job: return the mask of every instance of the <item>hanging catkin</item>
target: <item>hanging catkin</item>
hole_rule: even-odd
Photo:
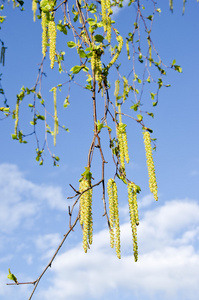
[[[47,45],[48,41],[47,26],[47,21],[46,12],[45,14],[42,10],[41,14],[41,18],[42,32],[42,53],[45,58],[46,55]]]
[[[148,131],[144,131],[143,137],[144,137],[145,150],[146,154],[147,164],[148,169],[149,183],[149,188],[150,190],[153,194],[156,201],[158,200],[157,189],[157,183],[156,179],[155,168],[152,154],[151,139],[150,134]]]
[[[50,20],[48,26],[49,43],[50,44],[49,47],[50,45],[49,55],[51,63],[50,64],[51,69],[53,69],[55,60],[56,48],[56,26],[54,20]]]
[[[85,252],[86,253],[88,249],[88,243],[92,245],[93,230],[92,211],[92,191],[91,187],[89,190],[90,185],[88,180],[84,178],[80,181],[80,185],[79,189],[80,193],[83,193],[80,198],[80,224],[82,225],[83,229],[83,248]],[[84,192],[84,191],[88,189],[88,191]]]
[[[120,257],[121,259],[120,243],[120,230],[119,219],[118,200],[117,187],[115,182],[114,179],[109,179],[107,185],[107,189],[109,200],[109,205],[110,225],[110,244],[112,248],[113,248],[115,244],[116,254],[119,259]]]

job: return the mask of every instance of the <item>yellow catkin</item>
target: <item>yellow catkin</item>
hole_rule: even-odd
[[[117,136],[119,145],[120,157],[121,166],[125,169],[125,163],[124,161],[125,159],[128,164],[129,162],[128,145],[127,139],[126,128],[126,124],[123,124],[121,121],[118,125],[117,130]]]
[[[102,14],[102,22],[104,29],[105,33],[107,30],[107,21],[106,6],[106,0],[101,0],[101,4]]]
[[[108,43],[111,43],[111,19],[108,15],[107,20],[107,39]]]
[[[149,188],[150,190],[153,194],[156,201],[158,200],[157,189],[157,183],[156,179],[155,168],[152,153],[151,140],[150,133],[147,131],[145,131],[143,135],[145,147],[146,157],[148,170],[149,182]]]
[[[132,183],[128,183],[128,196],[129,210],[131,226],[133,239],[133,244],[134,258],[136,262],[138,259],[138,252],[137,233],[137,226],[139,223],[138,211],[137,200],[137,189],[135,184],[131,182]]]
[[[120,230],[119,217],[118,200],[117,187],[115,181],[113,183],[113,191],[114,207],[115,224],[115,244],[116,254],[119,259],[121,258],[120,243]]]
[[[125,158],[124,149],[123,138],[121,128],[121,124],[123,123],[119,123],[118,127],[117,128],[117,137],[119,146],[120,162],[123,169],[125,169]]]
[[[54,20],[50,20],[48,26],[49,42],[50,49],[49,54],[50,59],[51,63],[50,65],[51,69],[53,69],[55,60],[56,48],[56,26]]]
[[[129,163],[130,158],[129,160],[128,146],[127,135],[126,130],[124,127],[123,135],[122,136],[123,140],[124,154],[126,162]]]
[[[83,227],[83,248],[85,252],[86,253],[88,249],[88,243],[92,245],[93,230],[92,211],[92,189],[89,189],[89,190],[83,193],[80,198],[80,223]],[[80,183],[80,187],[79,189],[81,193],[90,187],[90,185],[87,179],[82,179],[82,181]]]
[[[107,32],[107,37],[106,37],[108,42],[111,43],[111,19],[110,15],[112,14],[111,6],[111,2],[110,0],[106,0],[106,7],[107,11],[106,16]]]
[[[107,67],[109,68],[115,63],[119,56],[121,52],[123,45],[123,38],[121,36],[117,36],[118,46],[117,52],[115,54],[112,59],[109,63]]]
[[[15,124],[14,133],[17,137],[17,131],[19,119],[19,99],[17,99],[15,113]]]
[[[114,214],[114,207],[113,190],[113,181],[114,181],[113,179],[109,179],[107,185],[107,189],[109,201],[109,214],[110,230],[110,244],[112,249],[114,246],[114,217],[115,219]]]
[[[84,207],[85,207],[84,203],[85,197],[84,198],[85,194],[86,193],[83,193],[80,198],[80,224],[83,225],[84,221],[84,214],[85,216],[84,211]],[[81,194],[84,190],[84,182],[83,179],[80,183],[79,187],[79,191]]]
[[[120,230],[119,219],[118,200],[117,187],[115,182],[114,179],[109,179],[107,184],[107,188],[109,200],[109,205],[110,225],[110,244],[112,248],[113,248],[115,244],[116,254],[119,259],[120,257],[121,259],[120,243]]]
[[[36,19],[37,3],[36,0],[32,0],[32,5],[33,17],[34,23]]]
[[[57,101],[56,92],[57,88],[55,86],[53,89],[54,108],[54,146],[56,146],[56,136],[58,133],[59,132],[58,127],[58,123],[57,108]]]
[[[42,10],[41,14],[41,18],[42,32],[42,53],[45,58],[46,55],[47,45],[48,41],[47,28],[47,19],[46,15]]]

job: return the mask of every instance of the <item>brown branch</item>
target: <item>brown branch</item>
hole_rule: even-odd
[[[52,258],[46,267],[38,278],[38,279],[33,282],[33,284],[35,284],[34,288],[28,300],[31,300],[33,295],[34,294],[37,287],[41,279],[49,267],[51,267],[52,263],[57,255],[62,246],[70,232],[71,232],[76,225],[78,220],[79,220],[79,213],[76,219],[73,224],[68,231],[64,236],[64,237],[61,242],[54,254]]]
[[[17,285],[30,284],[34,284],[37,282],[35,281],[31,282],[24,282],[10,283],[6,283],[6,285]]]

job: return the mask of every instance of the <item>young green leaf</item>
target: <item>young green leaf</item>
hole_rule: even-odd
[[[73,67],[72,67],[70,71],[74,74],[77,74],[81,71],[82,67],[83,66],[79,66],[77,65]]]
[[[130,109],[134,109],[132,110],[137,111],[139,106],[138,103],[135,104],[130,107]]]
[[[101,43],[102,43],[104,39],[105,38],[101,35],[98,34],[94,36],[95,41]]]
[[[77,46],[76,45],[73,41],[69,41],[68,43],[67,41],[67,44],[69,48],[73,48]]]
[[[139,114],[137,116],[139,122],[141,122],[143,118],[143,116]]]
[[[65,26],[66,25],[58,24],[57,27],[58,30],[62,32],[66,35],[67,35],[67,30]]]
[[[16,283],[18,283],[17,279],[15,275],[11,273],[10,268],[8,269],[9,273],[7,276],[8,279],[12,280]]]

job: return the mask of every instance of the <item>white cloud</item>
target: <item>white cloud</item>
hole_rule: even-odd
[[[51,258],[61,241],[61,237],[60,234],[56,233],[52,233],[54,234],[39,235],[41,236],[36,237],[34,241],[37,249],[40,253],[44,253],[43,254],[41,258],[42,259]]]
[[[45,291],[38,287],[37,299],[62,300],[69,298],[73,300],[78,298],[82,300],[87,299],[103,298],[104,300],[112,298],[117,299],[130,299],[134,298],[139,299],[164,299],[175,300],[182,299],[196,300],[199,293],[198,279],[199,275],[199,240],[199,203],[190,199],[178,199],[161,204],[154,201],[152,196],[146,196],[140,201],[140,224],[138,228],[139,259],[136,264],[133,259],[131,229],[129,222],[128,207],[123,208],[121,215],[124,222],[121,226],[121,237],[122,259],[118,260],[113,249],[109,245],[109,230],[102,230],[94,235],[93,244],[87,254],[83,253],[82,243],[57,256],[47,277],[51,282],[45,286]],[[47,186],[37,185],[27,180],[23,174],[13,165],[0,165],[0,187],[1,191],[0,212],[0,226],[2,233],[17,229],[19,225],[27,223],[42,210],[56,208],[61,211],[67,207],[61,189]],[[59,233],[52,233],[38,236],[35,234],[32,241],[33,251],[39,252],[39,259],[49,259],[62,239]],[[33,268],[35,258],[32,252],[28,252],[25,240],[21,245],[20,256]],[[13,286],[6,295],[7,288],[4,287],[0,294],[12,299]],[[17,290],[17,295],[23,295],[22,300],[29,290]],[[2,263],[13,259],[8,252]]]
[[[198,298],[199,288],[198,282],[199,274],[199,256],[197,240],[197,234],[199,230],[199,205],[194,201],[188,200],[176,200],[167,202],[162,206],[149,211],[145,211],[139,227],[138,235],[140,255],[137,263],[134,262],[132,254],[132,243],[130,226],[126,223],[121,226],[122,246],[122,259],[118,260],[115,255],[114,251],[109,246],[109,240],[108,231],[104,230],[94,235],[94,242],[88,254],[83,253],[82,244],[58,256],[53,266],[49,288],[39,292],[41,299],[50,299],[63,300],[69,298],[72,300],[77,298],[86,299],[101,298],[105,299],[106,295],[111,293],[111,297],[116,299],[120,292],[123,298],[128,294],[130,300],[134,295],[138,299],[142,296],[148,299],[184,299],[195,300]]]
[[[120,9],[124,9],[124,7],[126,7],[129,2],[128,0],[124,0],[123,2],[123,8],[117,7],[119,6],[112,7],[113,15],[114,16],[116,16],[118,14],[120,14],[118,13],[122,10]]]
[[[56,187],[45,185],[39,185],[27,180],[22,172],[20,172],[16,165],[6,164],[0,164],[0,188],[1,192],[0,211],[0,231],[5,232],[9,232],[15,230],[22,222],[26,227],[31,224],[32,217],[38,216],[42,208],[47,207],[51,209],[61,210],[66,210],[67,206],[67,202],[64,198],[62,191],[60,187]]]

